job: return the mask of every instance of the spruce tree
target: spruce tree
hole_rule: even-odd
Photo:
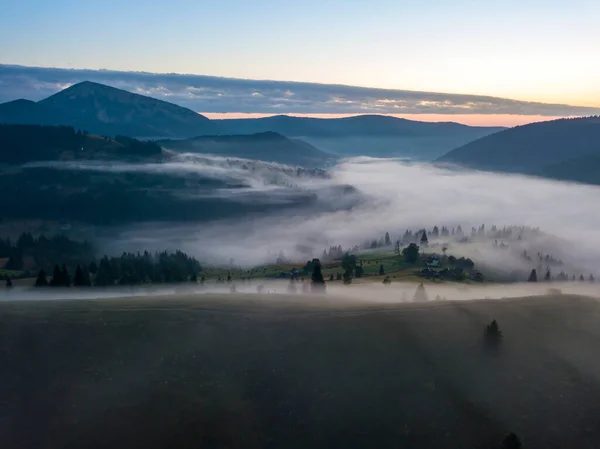
[[[69,287],[71,284],[71,280],[65,264],[62,265],[61,276],[62,286]]]
[[[343,275],[343,283],[346,285],[350,285],[352,282],[352,270],[346,270]]]
[[[325,282],[323,276],[319,259],[313,259],[313,270],[311,278],[311,288],[312,292],[317,293],[323,293],[325,290]]]
[[[428,239],[426,230],[423,230],[423,232],[420,239],[420,244],[425,247],[429,246],[428,245]]]
[[[548,269],[546,274],[544,280],[547,282],[551,281],[551,273],[549,269]]]
[[[381,264],[379,270],[379,274],[380,276],[385,274],[384,268],[383,264]]]
[[[35,282],[35,287],[43,287],[48,286],[48,283],[44,269],[40,269]]]
[[[11,278],[8,276],[6,276],[6,285],[5,283],[6,288],[12,288],[13,286],[13,284]]]
[[[87,285],[86,278],[82,269],[80,265],[77,265],[77,266],[73,282],[73,285],[77,287],[82,287]]]
[[[528,282],[537,282],[537,274],[536,269],[532,269],[532,270],[528,279]]]
[[[518,436],[516,434],[511,432],[503,441],[502,445],[503,449],[522,449],[522,443]]]
[[[50,284],[51,286],[55,287],[62,286],[63,284],[61,271],[58,265],[54,265],[53,275]]]
[[[423,283],[419,283],[421,284],[418,286],[414,296],[413,301],[417,302],[428,301],[428,297]]]
[[[385,246],[389,246],[391,245],[391,241],[390,236],[388,232],[386,232],[385,235]]]

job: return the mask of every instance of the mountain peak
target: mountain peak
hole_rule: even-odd
[[[106,85],[91,81],[84,81],[73,85],[39,102],[39,105],[59,111],[61,121],[91,132],[110,135],[121,134],[137,137],[185,137],[205,132],[209,119],[189,109],[171,103]]]

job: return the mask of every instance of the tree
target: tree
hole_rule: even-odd
[[[43,287],[48,286],[48,283],[44,269],[40,269],[35,282],[35,287]]]
[[[551,280],[551,273],[549,269],[548,269],[546,274],[544,278],[544,279],[546,282],[550,282]]]
[[[537,274],[536,269],[532,269],[532,270],[528,279],[528,282],[537,282]]]
[[[334,281],[334,276],[332,272],[329,277],[329,281]]]
[[[425,290],[423,283],[420,283],[416,291],[414,296],[413,301],[417,302],[428,301],[428,297]]]
[[[385,246],[389,246],[391,245],[391,241],[390,236],[388,232],[386,232],[385,235]]]
[[[192,273],[192,275],[190,275],[190,282],[195,284],[196,283],[198,282],[197,274],[196,273]]]
[[[354,274],[356,278],[361,278],[364,272],[362,265],[358,265],[360,266],[356,266],[354,270]]]
[[[348,270],[346,270],[343,275],[343,281],[344,285],[350,285],[352,282],[352,271]]]
[[[394,251],[395,254],[400,255],[401,252],[400,247],[400,240],[397,240],[395,244]]]
[[[410,243],[407,247],[402,250],[402,254],[406,262],[412,263],[416,263],[419,257],[419,246],[418,246],[414,243]]]
[[[379,274],[380,276],[385,274],[384,268],[383,264],[381,264],[379,270]]]
[[[351,255],[350,256],[348,252],[346,252],[342,259],[341,264],[342,268],[346,271],[351,270],[349,271],[353,271],[357,264],[356,257],[355,255]]]
[[[521,441],[515,433],[511,432],[503,441],[502,445],[503,449],[522,449],[522,443]]]
[[[54,265],[53,275],[50,284],[51,286],[55,287],[62,286],[63,284],[61,271],[58,265]]]
[[[89,274],[90,272],[93,276],[94,275],[97,273],[98,269],[98,267],[95,261],[92,261],[89,266]]]
[[[426,247],[428,246],[428,239],[426,230],[423,230],[423,232],[421,236],[420,241],[421,246]]]
[[[71,280],[65,264],[63,264],[62,267],[61,274],[62,286],[69,287],[71,284]]]
[[[73,282],[73,285],[79,287],[88,286],[89,284],[89,280],[87,280],[85,275],[80,265],[77,265],[77,266]]]
[[[13,284],[11,278],[8,276],[6,276],[6,285],[5,283],[6,288],[12,288],[13,286]]]
[[[203,275],[200,280],[200,284],[203,285],[204,285],[204,284],[206,280],[204,275]]]
[[[435,238],[437,238],[439,235],[439,228],[436,226],[435,225],[432,232],[432,236]]]
[[[499,328],[497,321],[493,320],[490,324],[486,326],[484,333],[484,342],[488,348],[495,349],[500,345],[502,338],[502,333]]]
[[[311,289],[313,293],[323,293],[325,290],[325,283],[322,272],[321,268],[321,264],[319,259],[313,259],[313,270],[311,278]]]
[[[390,280],[389,276],[387,276],[382,280],[383,284],[387,286],[391,284],[391,278]]]
[[[342,274],[338,272],[337,274],[336,272],[336,280],[342,280]]]

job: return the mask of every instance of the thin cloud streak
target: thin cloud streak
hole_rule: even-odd
[[[284,81],[250,80],[199,75],[165,74],[100,70],[47,68],[0,65],[0,102],[23,98],[37,101],[81,81],[93,81],[178,104],[196,111],[220,113],[238,112],[276,114],[352,114],[439,115],[453,116],[501,114],[550,117],[561,116],[590,115],[600,113],[600,108],[573,106],[520,101],[486,96],[438,93]]]

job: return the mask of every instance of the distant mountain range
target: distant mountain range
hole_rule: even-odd
[[[322,142],[332,151],[342,155],[365,154],[375,156],[387,156],[402,155],[406,149],[418,155],[422,146],[427,154],[421,158],[427,159],[438,156],[454,147],[502,129],[495,127],[471,127],[455,123],[429,123],[376,115],[364,115],[346,118],[328,119],[292,117],[283,115],[257,119],[211,120],[188,109],[166,102],[96,83],[86,81],[74,85],[37,103],[27,100],[18,100],[0,104],[0,123],[19,124],[67,125],[96,134],[111,136],[124,135],[140,138],[164,139],[251,134],[274,132],[290,138],[298,137],[315,139],[312,145],[318,145]],[[364,139],[358,148],[351,142],[336,139],[360,137]],[[388,139],[376,142],[371,139]],[[423,144],[420,139],[428,139]]]
[[[163,140],[155,142],[165,148],[181,152],[193,152],[218,155],[219,156],[246,158],[292,165],[298,165],[311,168],[325,166],[336,161],[337,157],[322,151],[299,139],[290,139],[273,131],[247,135],[211,136],[204,136],[183,140]]]
[[[589,183],[600,184],[600,116],[574,119],[564,119],[530,124],[513,128],[484,137],[451,151],[438,159],[438,162],[452,163],[472,168],[494,171],[521,173]]]

